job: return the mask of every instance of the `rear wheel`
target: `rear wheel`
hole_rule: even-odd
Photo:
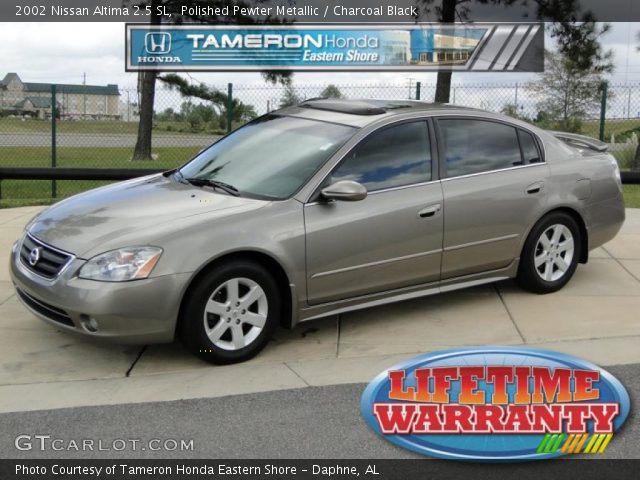
[[[577,267],[581,245],[580,230],[575,220],[568,214],[561,212],[555,212],[546,216],[537,223],[529,234],[521,255],[517,282],[525,289],[537,293],[549,293],[559,290],[571,279]]]
[[[276,282],[262,266],[254,263],[242,261],[234,261],[218,266],[194,287],[186,300],[180,320],[180,337],[187,348],[194,354],[211,363],[224,364],[240,362],[250,359],[264,348],[279,321],[281,310],[281,301]]]

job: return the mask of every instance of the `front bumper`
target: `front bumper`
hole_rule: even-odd
[[[44,321],[67,331],[83,334],[94,338],[110,340],[120,343],[139,344],[171,342],[174,337],[181,299],[190,278],[188,273],[161,276],[127,282],[100,282],[78,278],[76,274],[86,260],[76,259],[56,279],[48,280],[35,274],[24,265],[18,255],[19,248],[14,248],[10,260],[10,274],[21,301],[33,314]]]

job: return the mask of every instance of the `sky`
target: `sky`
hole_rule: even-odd
[[[118,84],[120,88],[136,88],[136,74],[124,72],[124,23],[0,23],[0,78],[8,72],[17,72],[24,81],[39,82],[82,83],[84,74],[88,85]],[[639,41],[640,23],[613,23],[611,31],[602,39],[603,46],[614,51],[615,70],[610,79],[612,83],[640,83],[640,60]],[[426,85],[435,83],[435,73],[400,73],[396,72],[356,73],[335,73],[307,72],[294,74],[294,84],[407,84],[410,78]],[[502,83],[509,84],[531,80],[536,75],[524,73],[476,73],[454,73],[454,84]],[[231,80],[237,85],[260,85],[265,84],[259,73],[190,73],[194,80],[221,87]],[[553,46],[553,41],[547,38],[547,46]]]

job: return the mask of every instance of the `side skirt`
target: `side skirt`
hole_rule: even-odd
[[[367,295],[349,299],[336,301],[300,309],[297,323],[343,313],[431,295],[482,285],[515,277],[517,273],[519,259],[514,259],[510,265],[504,268],[445,280],[441,282],[435,282]]]

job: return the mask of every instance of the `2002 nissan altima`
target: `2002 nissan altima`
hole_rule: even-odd
[[[128,343],[170,342],[177,334],[193,353],[216,364],[243,361],[259,353],[278,324],[288,327],[309,319],[513,277],[526,289],[538,293],[556,292],[570,280],[578,264],[586,262],[590,251],[614,237],[625,220],[619,169],[603,143],[580,136],[547,132],[513,119],[482,111],[413,102],[313,100],[260,117],[220,140],[179,169],[100,188],[60,202],[35,217],[12,249],[11,272],[19,298],[37,317],[67,330]]]

